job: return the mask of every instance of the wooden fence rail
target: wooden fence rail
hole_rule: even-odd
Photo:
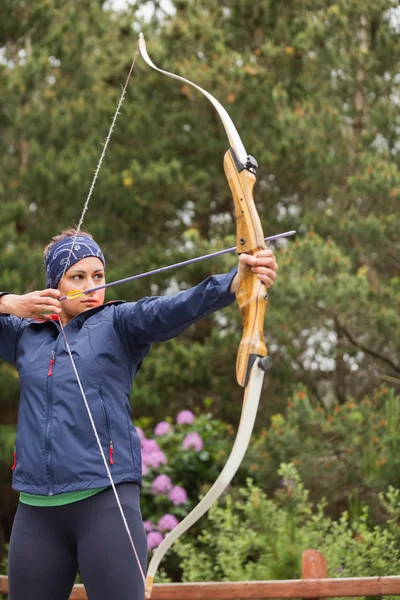
[[[400,596],[400,576],[386,577],[344,578],[327,579],[327,563],[322,554],[315,550],[305,550],[302,557],[302,579],[296,580],[233,582],[207,583],[163,584],[154,585],[152,596],[152,600],[234,600],[283,599],[308,598],[316,600],[320,598],[374,596]],[[83,585],[75,585],[69,600],[87,600],[87,596]],[[0,575],[0,594],[8,594],[8,578]]]

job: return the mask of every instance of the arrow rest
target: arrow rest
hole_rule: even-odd
[[[265,372],[266,372],[271,368],[272,364],[272,362],[269,356],[263,356],[258,362],[258,366]]]
[[[258,167],[259,166],[257,161],[252,155],[248,155],[245,165],[245,168],[251,172],[255,174],[256,174],[256,170]]]

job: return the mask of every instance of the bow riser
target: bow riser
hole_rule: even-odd
[[[231,148],[224,154],[224,170],[232,193],[235,209],[235,213],[237,224],[237,253],[244,253],[253,254],[258,251],[266,248],[261,222],[256,208],[253,196],[253,190],[256,180],[255,174],[244,167],[241,163],[237,161],[234,153]]]
[[[241,312],[243,323],[243,332],[237,356],[236,369],[236,375],[238,384],[243,387],[247,386],[251,370],[257,357],[265,357],[267,354],[267,348],[264,341],[263,329],[264,327],[264,318],[268,302],[268,298],[265,286],[260,280],[256,279],[250,269],[248,269],[240,282],[236,297]]]
[[[237,381],[243,387],[247,386],[252,367],[257,356],[262,357],[267,355],[263,332],[264,324],[264,318],[267,306],[267,293],[265,287],[249,268],[240,282],[236,296],[243,319],[243,331],[237,357],[236,369]],[[253,190],[256,180],[255,174],[241,164],[237,159],[234,152],[231,148],[224,154],[224,169],[233,197],[237,227],[237,252],[253,255],[266,247],[261,222],[254,203]]]

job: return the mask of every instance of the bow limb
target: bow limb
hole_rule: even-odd
[[[224,169],[234,200],[237,225],[237,234],[236,247],[239,254],[245,252],[249,254],[253,254],[266,247],[261,223],[255,205],[253,195],[253,189],[256,179],[255,175],[257,162],[253,157],[248,155],[234,124],[224,107],[208,92],[196,84],[187,79],[159,68],[153,62],[148,55],[144,35],[140,33],[138,45],[140,53],[147,64],[156,71],[190,85],[205,95],[217,110],[228,137],[230,148],[224,156]],[[238,353],[236,372],[238,384],[246,388],[251,370],[257,356],[266,357],[267,350],[263,340],[263,326],[265,313],[267,305],[267,296],[265,287],[249,269],[241,282],[237,296],[238,303],[241,311],[244,327]],[[264,367],[268,366],[263,362]]]
[[[185,78],[159,68],[153,62],[150,58],[147,52],[146,45],[143,33],[140,33],[138,42],[140,54],[146,63],[155,70],[167,76],[178,80],[188,84],[197,89],[204,95],[206,96],[216,109],[222,121],[231,146],[241,161],[246,161],[247,157],[246,151],[235,127],[229,115],[223,106],[208,92],[196,84]]]
[[[245,388],[245,392],[241,417],[237,434],[232,451],[220,475],[209,491],[195,508],[189,514],[163,541],[155,552],[149,565],[146,583],[146,598],[150,597],[155,574],[161,560],[174,541],[198,520],[222,494],[235,474],[244,456],[251,437],[261,392],[264,373],[269,366],[266,347],[263,338],[263,325],[267,302],[267,296],[265,287],[249,267],[239,284],[237,297],[243,320],[243,332],[237,357],[236,372],[238,383]],[[230,146],[224,157],[224,169],[234,200],[237,225],[237,253],[254,254],[266,247],[261,223],[254,203],[253,192],[257,163],[255,159],[247,154],[239,135],[231,119],[225,109],[210,93],[189,80],[159,68],[154,64],[148,55],[143,34],[139,36],[139,50],[144,60],[150,67],[163,74],[193,86],[206,96],[217,110],[227,134]]]
[[[246,389],[240,421],[233,448],[225,465],[219,476],[208,492],[189,514],[167,535],[154,553],[149,565],[146,581],[146,598],[150,597],[155,574],[163,557],[174,542],[196,522],[202,517],[225,490],[236,473],[242,461],[251,437],[258,407],[264,374],[262,368],[254,368],[251,373],[249,382]]]

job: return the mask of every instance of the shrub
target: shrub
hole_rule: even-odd
[[[314,500],[326,495],[331,515],[338,515],[348,507],[351,513],[359,513],[360,504],[370,504],[374,518],[383,519],[384,515],[379,500],[379,493],[389,486],[400,487],[400,397],[387,388],[380,388],[371,398],[367,397],[358,403],[351,400],[342,405],[335,404],[328,408],[313,405],[305,389],[300,387],[289,400],[286,411],[272,416],[270,426],[254,437],[245,460],[245,465],[256,483],[270,493],[278,484],[277,471],[281,462],[294,462]]]
[[[399,534],[396,529],[389,526],[370,527],[368,523],[368,510],[363,507],[359,518],[353,522],[345,511],[336,522],[325,514],[325,501],[314,505],[309,499],[309,494],[293,464],[282,464],[279,470],[281,483],[272,500],[248,479],[246,487],[241,489],[237,501],[230,495],[226,497],[224,506],[214,506],[209,513],[209,526],[199,535],[197,540],[184,543],[178,541],[175,549],[181,559],[184,581],[224,581],[286,579],[299,578],[301,574],[301,554],[304,549],[313,548],[320,550],[328,560],[329,577],[385,575],[397,574],[400,565]]]

